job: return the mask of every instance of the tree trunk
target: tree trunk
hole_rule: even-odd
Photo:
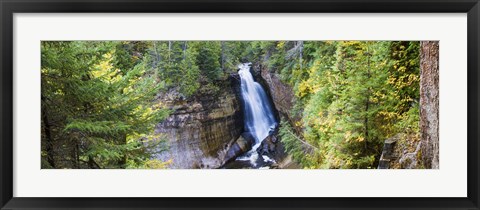
[[[172,41],[168,41],[168,62],[171,62],[171,55]]]
[[[96,163],[94,161],[92,156],[88,156],[88,167],[91,169],[96,169],[97,167],[96,168]]]
[[[45,143],[46,148],[45,148],[47,155],[47,161],[50,165],[52,168],[56,168],[56,165],[54,159],[54,145],[53,138],[51,132],[51,126],[48,118],[45,111],[41,114],[43,115],[44,129],[45,134],[46,138],[46,145]]]
[[[187,41],[184,41],[183,54],[183,60],[187,59],[186,58],[187,45]]]
[[[74,164],[73,163],[74,167],[75,168],[79,169],[80,167],[80,157],[79,152],[80,154],[80,149],[78,141],[76,139],[75,145],[74,158],[74,162],[73,160]]]
[[[160,56],[157,49],[156,42],[157,41],[153,41],[153,42],[155,53],[156,62],[155,60],[155,66],[157,66],[160,61]]]
[[[300,70],[304,69],[303,68],[303,63],[302,65],[303,59],[303,49],[304,45],[303,47],[304,42],[303,41],[299,41],[298,43],[299,47],[299,62]]]
[[[120,168],[125,169],[126,167],[127,161],[127,157],[125,153],[118,162],[119,169]],[[123,134],[119,143],[121,145],[126,145],[127,143],[127,135],[125,134]]]
[[[221,41],[221,65],[222,71],[226,70],[224,69],[225,57],[225,42],[223,41]]]
[[[420,117],[421,143],[421,153],[423,165],[427,168],[439,169],[439,45],[438,41],[422,41],[420,44]]]
[[[365,107],[365,116],[364,120],[365,132],[365,136],[364,145],[365,153],[367,153],[368,148],[369,134],[369,127],[368,123],[369,123],[368,119],[369,115],[368,116],[370,102],[371,88],[367,86],[366,98]],[[369,44],[367,41],[367,81],[370,80],[371,76],[370,69],[370,57],[371,55],[369,51],[368,44]]]

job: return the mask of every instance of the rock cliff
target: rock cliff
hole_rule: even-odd
[[[267,67],[258,63],[253,66],[254,74],[259,82],[268,88],[268,92],[276,109],[278,120],[280,116],[289,121],[292,126],[295,122],[301,118],[293,113],[293,106],[295,102],[295,98],[292,87],[282,82],[278,74],[270,71]],[[277,132],[272,137],[268,138],[263,142],[258,151],[262,154],[267,153],[279,164],[279,168],[299,168],[300,166],[293,162],[292,158],[286,153],[283,143],[281,142]],[[293,126],[297,133],[301,133],[301,127]]]
[[[263,81],[260,82],[266,83],[273,102],[279,114],[283,116],[283,117],[287,117],[289,121],[293,122],[299,116],[293,116],[292,111],[295,99],[292,87],[286,84],[281,81],[279,75],[276,73],[270,72],[269,69],[261,65],[257,64],[254,68],[255,73],[261,77]]]

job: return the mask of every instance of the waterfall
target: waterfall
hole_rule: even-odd
[[[266,137],[269,136],[270,132],[274,130],[277,125],[276,119],[273,114],[271,105],[266,93],[262,86],[258,83],[254,81],[253,77],[250,71],[250,67],[251,63],[244,63],[239,65],[239,75],[241,79],[241,95],[243,99],[244,109],[245,131],[250,132],[255,139],[255,144],[251,150],[255,150]]]

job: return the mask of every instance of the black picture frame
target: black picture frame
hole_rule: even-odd
[[[1,18],[1,52],[0,61],[1,67],[0,80],[1,117],[0,140],[0,205],[1,209],[164,209],[375,209],[479,209],[479,146],[478,141],[480,129],[478,128],[479,112],[479,48],[479,20],[480,6],[478,0],[337,0],[233,0],[229,1],[215,0],[89,0],[82,1],[76,0],[0,0]],[[14,13],[158,13],[199,13],[204,12],[221,13],[255,13],[259,12],[274,13],[278,12],[315,13],[467,13],[468,23],[468,180],[467,197],[463,198],[349,198],[165,198],[38,198],[13,197],[13,120],[13,113],[15,106],[13,99],[13,17]]]

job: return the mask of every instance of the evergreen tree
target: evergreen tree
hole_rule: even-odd
[[[157,78],[158,82],[165,83],[167,88],[178,88],[180,92],[186,97],[190,97],[191,95],[195,94],[200,85],[200,72],[196,62],[198,54],[197,50],[192,42],[184,41],[168,41],[158,42],[154,41],[150,54],[147,59],[147,65],[153,66],[156,70]]]
[[[204,42],[194,42],[192,43],[198,52],[197,60],[196,62],[201,72],[205,75],[209,82],[212,82],[219,79],[224,76],[221,67],[221,43],[218,41],[206,41]]]
[[[420,42],[408,41],[287,41],[133,41],[99,42],[82,41],[68,42],[42,42],[42,96],[42,168],[140,168],[163,167],[167,164],[150,159],[153,154],[166,148],[162,138],[153,134],[155,124],[166,118],[170,112],[156,103],[155,98],[158,93],[173,92],[190,101],[198,96],[219,94],[229,82],[228,76],[236,72],[240,62],[252,62],[266,68],[293,89],[294,96],[292,113],[293,119],[281,119],[279,133],[288,153],[305,168],[375,168],[385,139],[400,134],[415,144],[419,139]]]
[[[133,69],[121,70],[114,67],[113,61],[119,42],[42,42],[42,124],[45,131],[44,142],[45,160],[44,167],[91,168],[115,168],[138,167],[149,161],[152,151],[149,146],[158,147],[159,137],[153,135],[154,124],[162,120],[168,115],[168,111],[156,105],[153,100],[155,95],[161,86],[156,83],[149,68],[142,63],[135,65]],[[58,152],[51,152],[52,149]]]
[[[327,42],[305,43],[305,52],[303,64],[309,70],[300,70],[299,76],[307,72],[308,76],[290,77],[290,84],[299,84],[294,88],[297,98],[297,107],[302,111],[302,122],[293,124],[303,127],[304,132],[296,134],[299,140],[304,138],[304,142],[300,141],[291,141],[293,133],[281,131],[287,129],[284,125],[280,129],[288,152],[301,154],[297,148],[304,148],[306,144],[311,145],[308,155],[298,159],[306,168],[375,168],[384,140],[398,133],[412,132],[418,134],[418,108],[415,101],[418,96],[418,50],[418,42],[410,42],[400,43],[408,47],[398,47],[399,43],[385,42],[341,41],[338,42]],[[286,67],[293,70],[287,74],[295,75],[293,67]],[[397,48],[403,48],[403,52]]]

